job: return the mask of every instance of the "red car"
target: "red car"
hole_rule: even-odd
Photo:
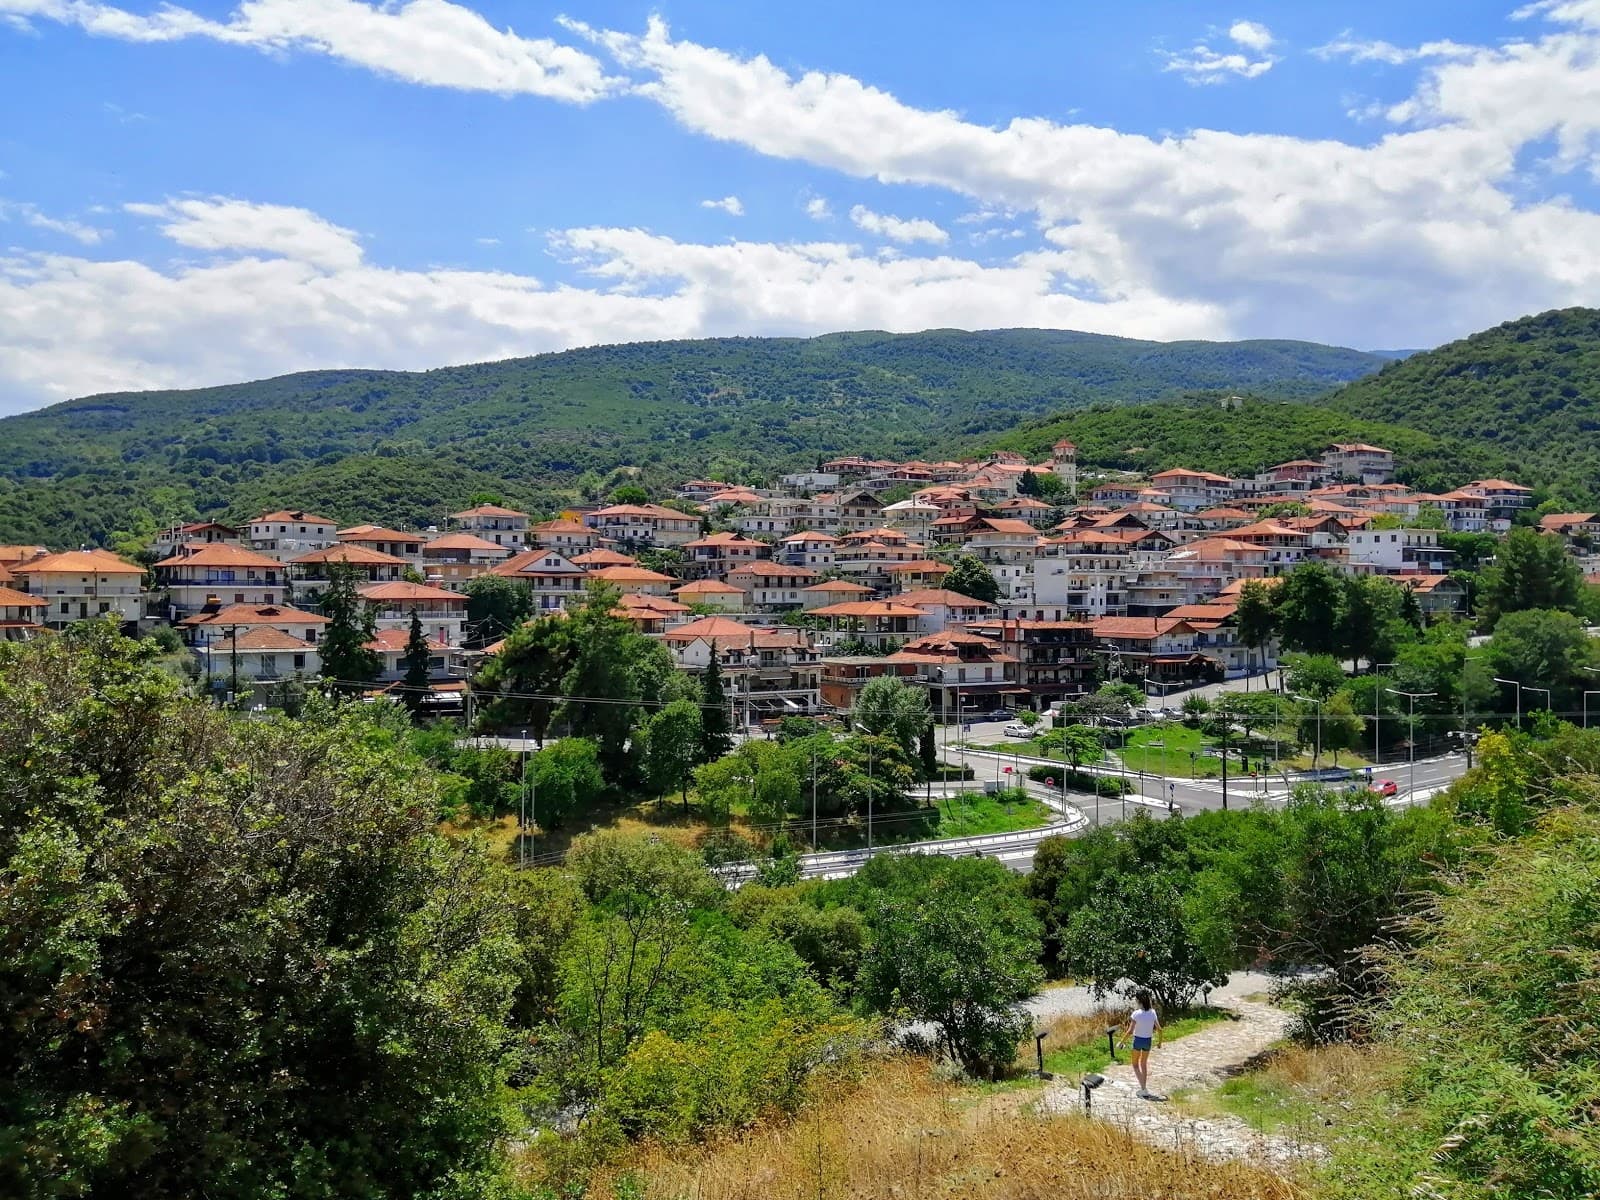
[[[1385,779],[1377,782],[1372,789],[1378,794],[1383,797],[1392,797],[1396,795],[1398,791],[1397,784],[1392,780]]]

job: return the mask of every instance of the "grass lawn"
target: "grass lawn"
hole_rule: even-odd
[[[537,857],[567,852],[574,838],[595,829],[612,829],[653,836],[696,850],[713,831],[733,833],[759,846],[765,839],[764,832],[752,829],[742,812],[735,812],[731,822],[710,822],[695,802],[693,792],[687,815],[677,797],[609,800],[554,830],[541,830],[529,838],[529,852]],[[875,815],[872,842],[877,845],[1028,830],[1048,825],[1055,815],[1044,803],[1030,797],[1004,799],[979,792],[938,800],[934,806]],[[509,860],[516,856],[516,816],[511,814],[494,820],[463,820],[442,827],[451,836],[482,835],[493,850]],[[865,820],[841,822],[836,819],[820,825],[818,850],[839,850],[865,847],[868,841]],[[811,823],[802,817],[791,821],[791,834],[807,850]]]
[[[1213,743],[1203,737],[1200,731],[1179,723],[1143,727],[1133,732],[1120,754],[1127,770],[1172,776],[1186,776],[1193,772],[1196,777],[1204,778],[1221,775],[1221,760],[1212,752]]]

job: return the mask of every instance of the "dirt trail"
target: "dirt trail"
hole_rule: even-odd
[[[1118,1124],[1142,1139],[1160,1147],[1199,1154],[1210,1159],[1235,1158],[1275,1164],[1298,1162],[1321,1156],[1318,1148],[1280,1135],[1260,1132],[1241,1120],[1227,1116],[1197,1118],[1181,1112],[1173,1103],[1140,1099],[1131,1065],[1122,1060],[1103,1071],[1106,1080],[1093,1094],[1091,1112],[1095,1118]],[[1282,1009],[1255,1000],[1231,999],[1222,1004],[1236,1019],[1218,1022],[1151,1052],[1149,1077],[1152,1092],[1167,1096],[1181,1089],[1212,1089],[1288,1035],[1293,1017]],[[1063,1112],[1082,1109],[1082,1095],[1078,1078],[1056,1080],[1039,1103],[1042,1111]]]

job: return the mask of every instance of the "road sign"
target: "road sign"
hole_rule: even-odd
[[[1014,768],[1009,766],[1003,767],[1004,773],[1009,774],[1013,773]]]
[[[1053,777],[1046,777],[1044,782],[1047,787],[1053,787],[1055,782]]]

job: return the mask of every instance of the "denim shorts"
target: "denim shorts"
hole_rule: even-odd
[[[1149,1051],[1152,1047],[1152,1038],[1135,1036],[1132,1040],[1132,1048],[1136,1051]]]

